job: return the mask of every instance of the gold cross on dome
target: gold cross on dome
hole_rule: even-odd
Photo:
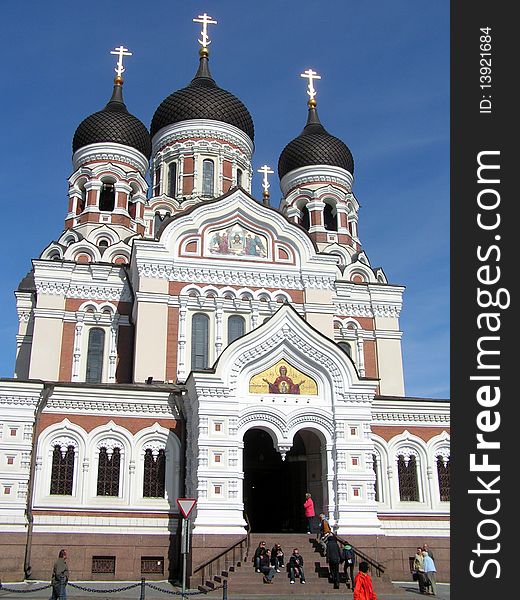
[[[317,73],[311,69],[310,69],[299,75],[303,78],[307,78],[309,81],[308,88],[307,92],[310,98],[310,101],[314,99],[316,95],[316,91],[313,84],[313,80],[319,80],[322,78]]]
[[[268,193],[268,190],[270,186],[270,184],[268,181],[268,174],[274,174],[274,172],[269,166],[265,165],[260,168],[260,169],[256,172],[263,173],[263,181],[262,183],[264,191],[264,194]]]
[[[115,69],[117,76],[121,77],[122,73],[126,70],[123,66],[123,56],[132,56],[132,53],[128,51],[129,50],[122,45],[109,53],[120,56]]]
[[[217,24],[217,21],[212,19],[213,18],[205,13],[202,15],[198,15],[198,17],[193,19],[193,22],[200,23],[202,24],[202,31],[201,29],[202,40],[198,38],[198,42],[203,46],[201,47],[206,48],[211,42],[208,37],[207,32],[207,26],[210,24]]]

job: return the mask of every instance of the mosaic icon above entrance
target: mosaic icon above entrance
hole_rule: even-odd
[[[207,254],[216,255],[224,255],[230,257],[243,257],[250,258],[252,257],[263,258],[267,257],[267,238],[241,226],[238,222],[232,226],[220,229],[212,232],[207,241]]]
[[[255,394],[265,394],[269,393],[273,394],[316,395],[318,394],[317,384],[315,380],[297,369],[284,360],[280,360],[274,365],[251,378],[249,385],[249,392]]]

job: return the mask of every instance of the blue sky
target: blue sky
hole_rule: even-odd
[[[344,141],[352,151],[355,162],[354,192],[360,203],[359,234],[372,266],[382,266],[390,282],[406,286],[401,322],[407,396],[449,398],[449,2],[417,0],[369,1],[264,0],[256,3],[237,0],[156,0],[152,3],[91,0],[87,3],[27,0],[0,4],[2,22],[0,96],[3,140],[0,164],[1,189],[0,194],[4,228],[1,238],[2,280],[0,295],[0,376],[9,377],[13,374],[17,326],[14,291],[41,251],[62,232],[67,205],[67,179],[71,173],[71,138],[82,119],[105,106],[111,94],[115,62],[109,51],[122,43],[134,53],[126,62],[124,94],[128,109],[148,126],[156,108],[167,95],[190,82],[197,68],[199,27],[191,19],[205,11],[219,22],[211,30],[210,69],[218,84],[238,96],[250,110],[255,124],[254,170],[266,163],[275,168],[283,147],[301,132],[306,120],[306,82],[298,75],[310,66],[323,77],[316,85],[319,116],[327,130]],[[278,180],[271,179],[272,204],[280,200]],[[261,177],[258,173],[253,186],[253,194],[261,199]]]

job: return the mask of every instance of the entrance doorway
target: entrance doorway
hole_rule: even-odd
[[[258,533],[283,532],[306,532],[306,521],[303,511],[303,505],[306,491],[319,488],[319,502],[321,507],[321,472],[320,443],[316,435],[308,431],[296,432],[292,447],[283,462],[281,455],[274,447],[272,437],[263,429],[251,429],[245,433],[243,461],[244,473],[244,485],[243,494],[245,510],[250,523],[252,532]],[[316,494],[311,491],[312,494],[316,504]],[[319,473],[315,472],[319,465]]]

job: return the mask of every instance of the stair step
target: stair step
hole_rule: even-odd
[[[206,581],[204,586],[198,586],[200,591],[211,592],[227,578],[230,594],[241,594],[265,596],[271,598],[277,596],[281,599],[287,596],[307,596],[311,597],[340,596],[347,599],[351,598],[352,590],[346,586],[346,576],[343,570],[343,565],[340,566],[340,586],[337,590],[329,580],[329,568],[315,535],[310,535],[303,533],[290,534],[265,533],[263,534],[251,534],[248,555],[234,565],[230,566],[218,576],[213,577],[213,581]],[[297,580],[295,584],[291,586],[286,566],[274,576],[272,584],[264,584],[262,574],[256,573],[253,564],[253,554],[261,541],[266,541],[269,549],[276,543],[280,543],[285,553],[286,564],[294,548],[297,546],[304,561],[304,566],[306,577],[306,582],[304,586]],[[387,576],[380,577],[373,576],[374,588],[378,593],[396,591]]]

